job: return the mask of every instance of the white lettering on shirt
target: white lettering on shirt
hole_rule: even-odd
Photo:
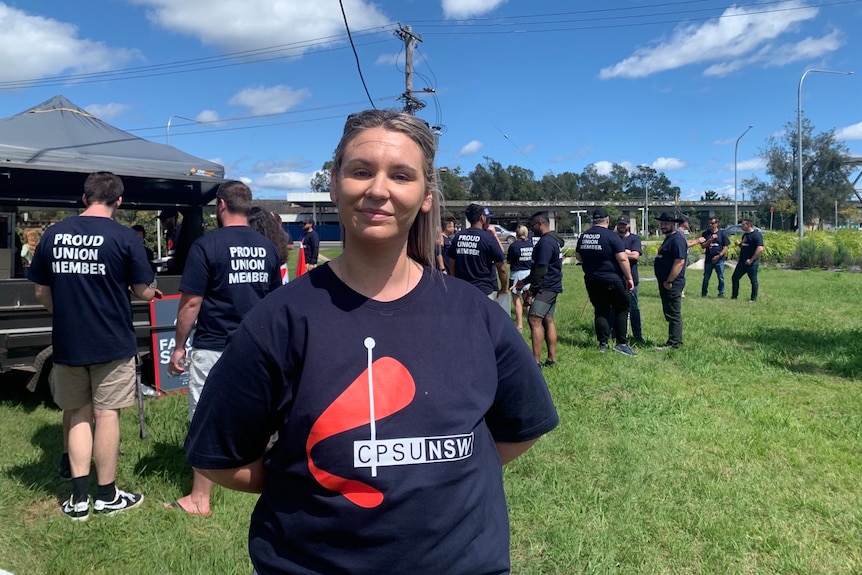
[[[420,437],[380,440],[354,441],[354,468],[370,468],[431,463],[437,463],[461,460],[472,456],[474,444],[474,434],[470,434],[430,437]]]
[[[104,263],[99,263],[100,253],[98,248],[104,244],[104,236],[97,235],[61,233],[55,235],[52,250],[53,260],[51,264],[52,272],[56,274],[101,275],[106,275],[106,267]]]
[[[256,283],[269,283],[269,273],[265,271],[266,267],[267,248],[260,246],[232,246],[229,248],[230,258],[230,269],[232,270],[228,277],[229,284]]]

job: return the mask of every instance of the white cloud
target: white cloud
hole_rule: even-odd
[[[389,54],[383,54],[379,55],[375,62],[375,65],[382,66],[387,66],[396,65],[402,62],[403,60],[400,53],[391,53]]]
[[[220,120],[218,112],[211,110],[202,110],[194,119],[199,122],[216,122]]]
[[[248,107],[254,115],[273,114],[279,114],[299,104],[311,96],[310,91],[305,88],[295,89],[281,85],[270,87],[246,88],[235,95],[229,100],[228,104]]]
[[[347,42],[341,11],[331,2],[248,0],[241,2],[233,0],[131,0],[135,3],[148,7],[147,16],[154,23],[167,29],[198,38],[202,42],[229,51],[251,50],[269,46],[285,46],[285,56],[300,56],[311,49]],[[386,25],[391,21],[373,3],[362,0],[344,0],[344,6],[352,30],[361,30]],[[322,43],[320,38],[330,38]]]
[[[609,175],[614,166],[614,162],[604,161],[599,161],[592,164],[595,168],[597,173],[600,175]]]
[[[704,72],[709,75],[721,75],[729,73],[753,62],[761,62],[771,65],[782,65],[799,58],[804,54],[819,54],[836,49],[837,31],[821,39],[807,38],[793,45],[772,44],[780,35],[796,31],[800,23],[815,18],[818,12],[816,8],[806,6],[801,2],[789,2],[783,11],[765,13],[762,7],[755,6],[750,8],[729,7],[720,17],[698,25],[679,26],[671,38],[651,46],[637,49],[632,56],[600,71],[599,78],[639,78],[689,65],[716,62]]]
[[[253,184],[256,189],[263,188],[285,190],[295,190],[310,191],[310,184],[314,174],[301,172],[290,171],[286,172],[276,172],[266,173],[263,177],[253,179]]]
[[[482,15],[493,10],[505,2],[505,0],[442,0],[442,6],[445,18],[467,18]]]
[[[767,161],[761,157],[755,157],[750,159],[737,162],[737,171],[759,171],[765,169],[767,166]],[[728,167],[729,171],[733,169],[733,166],[731,163]]]
[[[651,167],[659,171],[669,171],[681,169],[687,166],[686,162],[677,158],[669,157],[671,158],[660,157],[655,161],[654,161]]]
[[[862,122],[853,125],[840,128],[835,131],[835,138],[841,140],[862,140]]]
[[[130,106],[126,104],[114,103],[110,103],[106,104],[94,104],[83,107],[87,112],[104,121],[108,121],[118,117],[124,112],[130,108]]]
[[[35,79],[67,73],[87,73],[104,71],[120,67],[129,61],[138,57],[138,53],[133,50],[108,46],[103,43],[77,38],[78,28],[73,25],[38,16],[33,16],[0,2],[0,25],[3,31],[0,35],[0,52],[3,56],[3,63],[0,67],[0,81],[17,81]]]
[[[483,148],[484,144],[477,140],[472,140],[467,144],[463,146],[457,156],[458,157],[462,157],[476,154]]]
[[[765,66],[780,66],[799,61],[813,59],[837,50],[843,43],[842,35],[839,30],[833,32],[821,38],[807,38],[795,44],[786,44],[776,47],[768,46],[746,58],[710,66],[703,71],[705,76],[723,76],[749,65],[761,64]]]

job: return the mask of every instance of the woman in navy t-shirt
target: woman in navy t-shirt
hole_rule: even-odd
[[[272,293],[246,316],[208,378],[186,442],[187,460],[217,483],[230,488],[260,494],[249,528],[249,551],[257,574],[367,574],[392,573],[470,575],[504,574],[509,572],[509,527],[502,481],[502,465],[524,453],[539,437],[557,426],[558,418],[542,374],[519,332],[494,303],[466,282],[446,276],[433,268],[440,207],[433,165],[434,137],[426,125],[411,115],[377,110],[350,115],[334,158],[330,192],[345,234],[343,254]],[[474,325],[466,338],[439,338],[439,322]],[[279,439],[268,449],[269,438],[277,431]]]

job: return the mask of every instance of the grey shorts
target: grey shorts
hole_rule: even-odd
[[[540,291],[534,298],[529,310],[528,315],[544,318],[553,318],[555,311],[557,295],[557,292]]]
[[[193,347],[189,353],[190,364],[189,369],[188,404],[189,410],[189,420],[192,420],[195,411],[208,374],[221,356],[223,352],[221,351],[194,349]]]

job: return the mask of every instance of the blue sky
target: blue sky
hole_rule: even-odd
[[[469,171],[486,158],[532,170],[538,178],[545,173],[578,172],[593,163],[601,173],[617,162],[630,168],[643,163],[662,171],[682,190],[684,199],[697,199],[708,189],[733,196],[734,143],[750,124],[754,126],[739,143],[738,179],[764,174],[758,153],[770,135],[779,135],[788,121],[796,121],[798,79],[807,68],[857,72],[852,76],[809,73],[803,83],[803,110],[818,132],[833,128],[855,156],[862,156],[862,0],[794,0],[730,3],[710,0],[666,0],[582,2],[567,0],[424,0],[342,1],[357,53],[350,47],[339,0],[90,0],[81,3],[50,0],[0,1],[0,117],[11,116],[60,93],[110,124],[147,138],[223,164],[228,177],[246,180],[259,198],[279,198],[308,189],[311,176],[330,158],[346,114],[370,107],[400,107],[397,97],[405,91],[403,43],[394,35],[400,23],[422,37],[414,56],[414,91],[433,90],[415,95],[428,105],[417,114],[442,131],[437,164]]]

